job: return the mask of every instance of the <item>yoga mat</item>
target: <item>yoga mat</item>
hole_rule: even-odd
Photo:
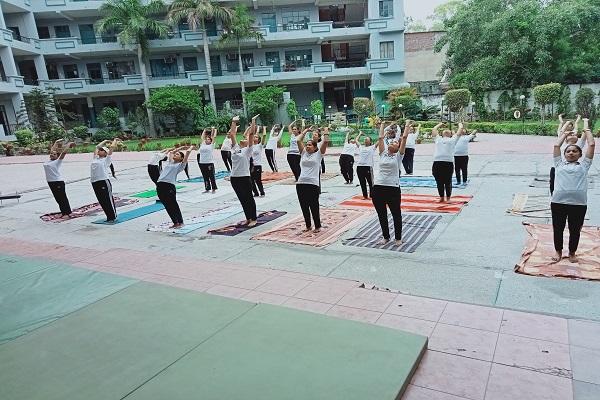
[[[430,176],[401,176],[400,181],[400,187],[425,187],[436,188],[437,186],[436,182],[434,177]],[[466,185],[458,185],[456,179],[457,178],[453,178],[453,188],[464,188]],[[470,182],[467,180],[467,184]]]
[[[319,202],[320,206],[325,207],[335,207],[341,202],[351,197],[348,193],[334,193],[322,192],[319,197]]]
[[[321,181],[325,181],[331,179],[340,175],[339,173],[323,173],[325,174],[321,174]],[[281,180],[279,184],[290,185],[295,185],[295,180],[292,176],[291,178]]]
[[[104,219],[100,219],[92,222],[93,224],[97,224],[112,225],[121,223],[159,211],[164,209],[164,205],[158,200],[154,203],[150,204],[125,212],[117,214],[117,219],[113,222],[108,222]]]
[[[231,217],[243,211],[241,207],[226,207],[224,208],[212,210],[200,216],[184,219],[184,226],[178,229],[169,228],[172,224],[172,222],[166,222],[159,225],[148,225],[147,231],[156,232],[160,232],[180,234],[187,234],[194,231]]]
[[[129,196],[131,197],[144,198],[148,198],[157,197],[157,193],[156,189],[151,189],[149,190],[131,195]],[[183,186],[176,185],[176,189],[186,188]]]
[[[273,183],[274,182],[282,180],[292,178],[293,180],[293,173],[291,172],[285,171],[287,172],[263,172],[262,176],[262,180],[263,184]]]
[[[204,189],[198,189],[185,192],[181,193],[177,193],[177,200],[189,203],[197,204],[205,202],[210,202],[217,198],[234,193],[233,189],[229,184],[225,185],[221,184],[215,193],[210,192],[206,193]]]
[[[0,285],[5,282],[9,281],[16,278],[54,266],[57,263],[48,261],[36,259],[26,259],[21,257],[9,255],[3,256],[0,259]]]
[[[532,195],[521,193],[516,193],[513,198],[513,202],[511,208],[507,210],[507,213],[533,218],[551,218],[550,203],[550,198],[546,195]]]
[[[451,202],[439,203],[439,197],[434,195],[408,194],[403,193],[401,197],[401,210],[409,212],[421,212],[444,213],[448,213],[455,214],[460,212],[463,207],[472,199],[472,196],[462,195],[451,197]],[[340,203],[341,206],[352,207],[358,207],[373,208],[372,200],[368,199],[366,200],[360,195],[347,200]]]
[[[553,242],[553,230],[552,225],[523,223],[529,236],[520,260],[515,267],[515,271],[522,274],[551,277],[563,277],[592,280],[600,280],[600,227],[592,226],[584,226],[582,230],[577,254],[578,262],[573,264],[564,258],[558,262],[553,262],[551,258],[555,253]],[[568,229],[565,229],[564,239],[565,255],[568,251]]]
[[[344,245],[382,249],[402,252],[413,253],[428,237],[442,217],[434,215],[426,215],[404,214],[402,221],[402,238],[403,242],[401,246],[395,245],[393,220],[391,214],[388,217],[391,240],[383,245],[377,243],[383,239],[379,220],[376,218],[370,221],[362,227],[354,237],[343,240]]]
[[[55,400],[77,399],[94,400],[121,399],[185,355],[189,351],[212,336],[253,307],[253,303],[233,300],[165,286],[146,283],[137,283],[21,338],[0,346],[0,399]],[[162,400],[173,398],[169,396]]]
[[[113,275],[58,265],[10,280],[0,285],[0,344],[16,338],[114,293],[134,283],[134,280]]]
[[[55,222],[55,223],[67,221],[71,219],[87,216],[95,215],[103,211],[99,203],[93,203],[78,208],[73,210],[71,215],[69,219],[61,219],[62,213],[51,213],[40,216],[41,219],[46,222]],[[120,207],[129,205],[137,203],[139,201],[136,199],[125,199],[114,197],[115,207]]]
[[[257,216],[257,223],[254,227],[249,227],[246,225],[246,221],[239,222],[235,224],[212,230],[209,230],[207,233],[214,235],[235,236],[246,231],[269,222],[274,220],[288,213],[286,212],[274,210],[270,211],[262,212]]]
[[[297,244],[303,244],[320,247],[331,243],[338,239],[344,232],[350,229],[355,225],[360,222],[363,217],[368,214],[358,210],[340,209],[320,209],[320,215],[322,226],[321,232],[316,233],[312,230],[307,232],[303,232],[306,227],[303,217],[300,215],[268,231],[258,234],[251,238],[253,240],[265,240]]]
[[[196,177],[184,180],[178,180],[177,183],[203,183],[204,179],[200,176],[201,177]],[[231,174],[227,171],[219,171],[215,172],[215,179],[221,179],[230,175]]]
[[[387,400],[400,399],[426,349],[428,338],[378,326],[265,304],[259,304],[243,315],[129,396],[126,400],[189,400],[193,399],[212,400],[307,400],[311,399],[328,400]]]

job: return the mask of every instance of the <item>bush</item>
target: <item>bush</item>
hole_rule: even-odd
[[[14,132],[19,146],[25,147],[29,146],[33,143],[34,139],[34,134],[31,130],[27,129],[21,129]]]
[[[562,92],[560,83],[548,83],[550,84],[539,85],[533,88],[533,92],[535,100],[542,108],[541,113],[542,125],[545,122],[546,106],[554,103],[558,101]]]
[[[92,136],[92,138],[94,142],[101,142],[105,140],[112,140],[119,135],[120,132],[118,131],[107,129],[100,129],[97,131]]]
[[[575,101],[576,109],[577,113],[581,115],[582,117],[587,118],[593,121],[595,118],[595,112],[596,110],[594,101],[595,97],[595,94],[593,90],[589,88],[580,88],[576,93]]]
[[[319,117],[323,115],[324,115],[324,106],[322,102],[322,101],[317,99],[310,102],[310,110],[313,117],[317,116]]]
[[[279,86],[267,86],[263,87],[260,87],[253,91],[244,93],[247,102],[248,112],[250,116],[260,114],[260,120],[263,125],[271,125],[274,123],[275,115],[277,108],[283,101],[283,94],[286,90],[285,87]]]
[[[286,110],[289,118],[293,121],[293,120],[297,120],[300,116],[298,112],[297,107],[295,100],[292,99],[291,98],[286,107]]]
[[[459,112],[469,105],[470,100],[471,96],[471,92],[467,89],[456,89],[450,90],[445,94],[445,102],[448,106],[451,112]]]
[[[97,118],[99,126],[102,128],[112,128],[112,130],[116,130],[120,129],[119,112],[118,108],[110,107],[104,107],[100,113]]]
[[[202,96],[196,88],[174,85],[169,85],[164,87],[153,90],[146,105],[156,112],[159,115],[163,117],[171,117],[175,120],[176,128],[178,132],[188,131],[189,128],[194,128],[201,114],[201,106]]]
[[[75,138],[80,138],[78,139],[86,140],[90,138],[88,127],[84,125],[79,125],[81,126],[76,126],[71,129],[72,133]]]

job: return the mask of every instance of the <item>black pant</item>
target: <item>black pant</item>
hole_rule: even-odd
[[[72,213],[68,199],[66,193],[66,186],[64,181],[54,181],[52,182],[48,182],[49,187],[55,199],[59,206],[60,211],[62,215],[69,215]]]
[[[568,220],[569,238],[569,250],[570,254],[574,254],[578,247],[580,237],[580,233],[584,222],[587,206],[583,205],[577,205],[561,204],[552,202],[551,207],[554,242],[555,251],[559,252],[563,250],[563,233]]]
[[[148,164],[147,167],[148,173],[151,180],[156,184],[159,178],[160,174],[160,169],[158,165],[154,165]]]
[[[454,164],[457,183],[459,184],[462,182],[466,183],[468,179],[468,166],[469,156],[454,156],[455,166]],[[462,173],[462,180],[461,177],[461,171]]]
[[[250,176],[244,176],[242,177],[231,177],[230,182],[243,209],[246,219],[254,221],[257,219],[256,203],[252,195],[252,184]]]
[[[400,187],[393,187],[389,186],[375,185],[372,192],[372,201],[377,213],[382,231],[383,237],[386,239],[390,239],[388,219],[387,212],[387,208],[389,208],[393,218],[395,238],[397,240],[401,240],[402,236],[402,223],[401,208],[400,204],[401,200],[401,194]]]
[[[452,162],[438,161],[434,161],[432,168],[432,174],[436,181],[439,196],[444,198],[444,192],[445,190],[446,197],[450,197],[452,192],[452,186],[453,164]]]
[[[554,190],[555,174],[555,167],[551,167],[550,174],[550,182],[549,180],[550,194],[552,195]]]
[[[252,186],[252,191],[255,196],[258,196],[259,194],[264,196],[265,194],[262,181],[262,165],[254,165],[251,170]]]
[[[354,158],[352,155],[342,154],[339,159],[340,171],[347,183],[351,183],[353,180],[353,170]]]
[[[206,191],[212,190],[216,190],[217,188],[215,177],[215,171],[213,163],[198,163],[204,182]]]
[[[405,151],[402,161],[406,174],[412,174],[413,172],[414,159],[415,149],[413,148],[406,148]]]
[[[157,194],[159,199],[163,204],[169,216],[174,224],[182,224],[183,222],[182,214],[176,199],[176,188],[173,184],[165,182],[157,182]]]
[[[270,167],[273,172],[277,172],[278,171],[275,157],[275,150],[271,149],[265,149],[265,153],[268,163]]]
[[[357,166],[357,171],[356,169],[357,174],[360,184],[363,196],[366,198],[371,196],[373,190],[372,181],[372,168],[368,166]],[[368,185],[368,193],[367,190],[367,183]]]
[[[305,222],[307,228],[311,228],[311,214],[314,221],[315,230],[321,228],[319,204],[319,197],[320,191],[319,186],[310,184],[296,184],[296,189],[298,198]]]
[[[96,197],[104,212],[107,218],[107,221],[112,221],[116,219],[116,208],[112,194],[112,186],[110,180],[104,180],[100,181],[92,182],[92,186],[95,193]]]
[[[227,170],[227,171],[231,171],[232,162],[231,157],[231,151],[229,151],[221,150],[221,156]]]
[[[321,173],[325,173],[325,165],[324,158],[321,158]]]
[[[301,155],[299,154],[292,154],[288,153],[287,156],[287,160],[291,170],[294,176],[296,181],[297,181],[300,175],[301,169],[300,163],[301,159]]]

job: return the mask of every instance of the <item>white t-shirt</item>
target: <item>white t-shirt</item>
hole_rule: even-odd
[[[226,137],[223,142],[221,147],[221,151],[231,151],[232,144],[232,140],[228,137]]]
[[[358,149],[357,145],[354,143],[345,143],[342,150],[341,154],[354,156]]]
[[[164,159],[166,155],[165,153],[159,152],[154,152],[151,156],[148,162],[148,165],[151,165],[158,166],[160,161]]]
[[[390,154],[387,149],[380,154],[379,161],[379,170],[375,177],[374,185],[397,187],[400,187],[400,176],[398,172],[400,168],[403,155],[398,152],[395,154]]]
[[[236,144],[232,149],[232,160],[231,177],[250,177],[250,160],[252,153],[252,147],[247,146],[243,148]]]
[[[275,135],[271,136],[270,136],[268,140],[265,148],[271,150],[276,150],[277,148],[278,143],[280,135],[274,136]]]
[[[290,134],[290,144],[288,152],[288,154],[299,154],[299,150],[297,141],[298,137],[299,136],[295,136],[292,134]]]
[[[262,157],[263,147],[262,143],[260,143],[252,146],[252,154],[253,164],[257,166],[262,164]]]
[[[374,163],[374,156],[377,149],[377,145],[366,146],[360,145],[358,153],[358,159],[356,163],[357,166],[364,166],[373,167]]]
[[[174,184],[176,183],[177,177],[178,174],[185,169],[185,163],[181,162],[173,162],[169,161],[163,165],[163,168],[159,177],[158,182],[162,182]]]
[[[60,173],[59,169],[62,163],[62,159],[58,159],[54,160],[48,161],[43,164],[47,182],[53,182],[64,181]]]
[[[456,143],[454,150],[454,156],[468,156],[469,154],[469,142],[472,140],[473,136],[472,134],[470,135],[463,135],[459,137]]]
[[[201,144],[198,150],[199,160],[198,162],[201,164],[208,164],[213,163],[213,158],[214,140],[211,144],[207,144],[205,143]]]
[[[553,161],[555,166],[555,174],[554,191],[551,200],[554,203],[577,205],[587,205],[588,176],[588,172],[592,164],[592,160],[584,156],[577,162],[567,162],[562,160],[562,157],[555,157]]]
[[[111,160],[111,156],[107,156],[103,158],[96,156],[95,155],[91,163],[91,167],[90,176],[91,182],[95,182],[109,179],[109,167],[112,162]]]
[[[321,170],[321,160],[323,159],[323,155],[321,154],[320,149],[310,154],[308,151],[304,150],[301,156],[300,167],[301,165],[301,173],[297,182],[299,184],[310,184],[314,185],[319,186],[319,178]]]
[[[405,148],[416,148],[416,141],[419,134],[419,133],[418,129],[415,133],[412,133],[408,134]]]
[[[457,142],[458,136],[445,137],[438,135],[435,140],[435,148],[433,161],[454,162],[454,150]]]

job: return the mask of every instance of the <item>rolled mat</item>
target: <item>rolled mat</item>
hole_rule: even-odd
[[[159,211],[164,209],[164,205],[158,199],[156,202],[148,205],[144,206],[118,214],[116,220],[112,222],[108,222],[104,219],[101,219],[91,222],[95,224],[100,224],[109,225],[118,224],[124,222],[143,216]]]
[[[550,206],[550,198],[546,195],[532,195],[521,193],[516,193],[513,197],[513,202],[511,208],[507,210],[507,213],[533,218],[547,218],[551,217]]]
[[[69,219],[61,219],[62,215],[61,213],[51,213],[40,216],[41,219],[46,222],[55,222],[55,223],[67,221],[67,220],[86,216],[90,216],[95,215],[102,211],[102,208],[99,203],[93,203],[74,209]],[[125,199],[114,197],[114,202],[116,207],[120,207],[129,205],[137,203],[139,201],[136,199]]]
[[[402,194],[401,199],[401,210],[408,212],[420,212],[447,213],[456,214],[460,212],[464,206],[471,200],[473,196],[466,195],[452,196],[450,202],[439,202],[439,197],[434,195],[410,194]],[[340,203],[341,206],[350,207],[361,207],[372,208],[373,204],[371,199],[365,199],[361,196],[355,196],[350,199],[344,201]]]
[[[402,221],[402,245],[398,246],[393,239],[385,244],[379,244],[383,237],[379,220],[376,218],[370,221],[362,227],[354,237],[343,240],[344,245],[382,249],[402,252],[413,253],[427,238],[433,230],[438,222],[442,217],[434,215],[426,215],[404,214]],[[394,238],[394,227],[391,214],[388,216],[391,238]]]
[[[286,212],[274,210],[270,211],[262,212],[257,216],[257,224],[252,227],[247,226],[245,221],[208,231],[209,234],[214,235],[235,236],[246,231],[269,222],[274,220],[288,213]]]
[[[572,264],[566,257],[555,263],[552,259],[555,253],[553,242],[553,226],[544,224],[533,224],[524,222],[525,229],[529,235],[520,260],[515,267],[516,272],[529,275],[551,277],[562,277],[592,280],[600,280],[600,227],[592,226],[583,226],[577,253],[578,262]],[[568,230],[565,230],[564,244],[568,243]]]

